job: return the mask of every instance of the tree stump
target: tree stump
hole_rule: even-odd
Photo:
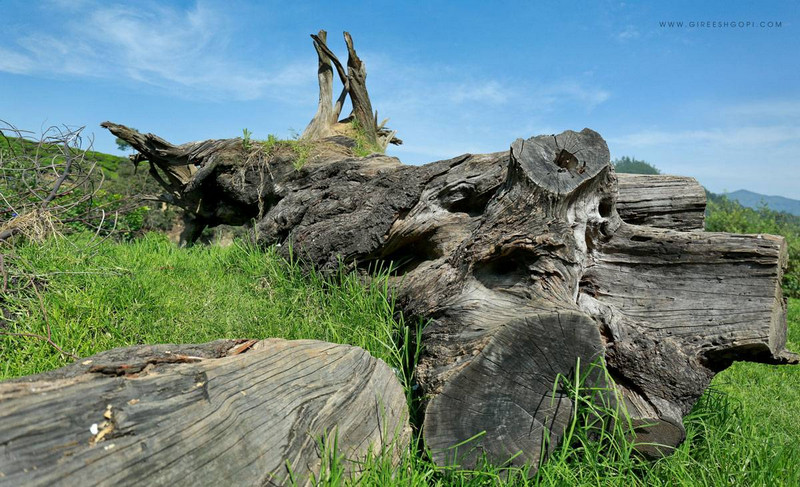
[[[426,403],[423,435],[437,462],[471,467],[482,453],[496,463],[535,464],[558,442],[573,407],[570,399],[552,386],[558,377],[574,377],[576,364],[604,358],[612,379],[639,428],[637,441],[664,445],[639,445],[649,455],[666,454],[686,436],[681,421],[715,375],[736,359],[778,364],[798,362],[786,349],[785,303],[779,286],[788,255],[783,237],[702,233],[705,193],[696,180],[666,176],[616,176],[603,137],[589,129],[515,140],[508,152],[461,156],[420,166],[407,166],[380,153],[361,158],[348,151],[352,141],[316,128],[311,123],[313,155],[300,170],[294,167],[292,154],[272,154],[258,158],[237,139],[174,146],[153,135],[108,122],[102,125],[140,151],[137,157],[159,168],[181,167],[194,174],[173,192],[173,199],[198,201],[196,214],[208,225],[252,219],[259,243],[281,245],[281,251],[325,272],[344,264],[362,270],[392,263],[391,286],[399,308],[407,315],[429,321],[421,337],[424,350],[417,372]],[[314,38],[320,61],[320,87],[329,80],[323,57],[324,36]],[[451,448],[480,434],[467,451]],[[316,117],[333,120],[320,109]],[[320,94],[321,107],[330,99]]]
[[[312,476],[319,477],[324,456],[333,454],[334,439],[345,470],[356,475],[369,448],[399,457],[409,442],[408,412],[404,391],[390,368],[360,348],[309,340],[290,341],[271,339],[262,341],[223,340],[199,345],[164,345],[129,347],[104,352],[52,372],[0,382],[0,485],[286,485],[293,479],[300,485],[310,485]]]

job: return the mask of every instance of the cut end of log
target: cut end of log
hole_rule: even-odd
[[[596,177],[600,171],[609,167],[610,156],[606,143],[598,133],[587,128],[580,132],[566,131],[557,135],[543,135],[530,138],[526,140],[518,139],[511,145],[511,161],[512,167],[535,185],[558,196],[569,194],[586,181]]]
[[[433,398],[427,408],[424,436],[436,462],[445,465],[457,465],[463,468],[474,468],[484,455],[496,463],[503,464],[507,461],[516,466],[527,464],[537,465],[541,458],[556,446],[571,418],[573,405],[566,391],[555,385],[560,378],[576,381],[576,367],[587,367],[602,354],[601,340],[595,322],[581,312],[565,311],[536,314],[517,319],[499,327],[481,353],[449,380],[440,394]]]

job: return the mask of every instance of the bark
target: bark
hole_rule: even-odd
[[[553,385],[558,377],[574,377],[576,366],[604,357],[616,387],[639,427],[637,442],[664,444],[660,447],[642,444],[639,450],[652,456],[668,452],[685,438],[681,421],[715,374],[737,359],[777,364],[797,362],[795,356],[785,351],[785,306],[779,283],[787,260],[784,238],[702,233],[704,192],[690,177],[615,175],[605,142],[596,132],[585,130],[514,141],[509,152],[462,156],[421,166],[404,166],[395,158],[380,155],[358,158],[328,150],[298,171],[286,160],[274,157],[265,165],[243,165],[222,141],[217,164],[204,181],[206,194],[221,194],[241,207],[263,202],[253,230],[262,244],[282,244],[280,250],[322,270],[334,270],[342,263],[363,269],[391,262],[394,267],[391,285],[399,308],[408,316],[429,320],[421,338],[424,350],[417,372],[427,404],[423,432],[437,462],[472,466],[484,452],[493,462],[536,463],[557,443],[572,412],[572,401]],[[451,447],[477,435],[476,440],[455,450]],[[132,144],[149,159],[148,146]],[[107,126],[117,135],[124,132],[111,123]],[[197,161],[200,174],[207,162]]]
[[[397,455],[406,447],[409,433],[405,395],[392,370],[360,348],[308,340],[292,341],[273,339],[261,341],[224,340],[200,345],[164,345],[131,347],[104,352],[56,371],[0,383],[0,485],[283,485],[291,483],[288,471],[299,485],[310,485],[311,474],[319,478],[322,459],[335,437],[345,470],[356,474],[369,448]]]

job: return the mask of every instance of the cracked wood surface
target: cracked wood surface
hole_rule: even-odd
[[[682,420],[714,375],[735,360],[793,364],[797,358],[784,349],[786,328],[780,280],[787,259],[782,237],[715,234],[701,232],[705,200],[703,188],[689,177],[616,175],[604,140],[592,129],[516,140],[507,152],[465,155],[420,166],[408,166],[382,154],[359,159],[331,152],[294,171],[289,160],[273,159],[265,166],[243,166],[234,152],[220,158],[203,183],[208,194],[220,194],[243,207],[264,203],[254,228],[262,244],[282,244],[279,251],[328,272],[343,264],[362,270],[390,262],[395,266],[390,283],[398,307],[408,317],[429,321],[421,337],[424,349],[417,372],[426,402],[425,438],[437,462],[471,467],[481,452],[500,464],[518,452],[512,463],[536,462],[548,452],[542,442],[543,431],[549,431],[551,449],[564,431],[560,417],[573,407],[568,397],[530,382],[574,376],[576,363],[604,357],[616,386],[634,416],[639,441],[663,443],[664,447],[639,446],[648,456],[667,453],[684,439]],[[483,435],[456,453],[450,448],[476,435]],[[131,144],[148,159],[147,146]]]
[[[84,359],[62,369],[0,383],[0,485],[286,485],[289,465],[299,485],[308,484],[311,473],[319,475],[321,456],[320,441],[337,436],[339,453],[349,460],[344,463],[346,470],[356,472],[369,447],[399,454],[408,442],[409,432],[406,399],[392,369],[360,348],[309,340],[290,341],[272,339],[260,341],[223,340],[199,345],[156,345],[116,349]]]
[[[620,216],[625,222],[637,225],[645,225],[684,231],[702,231],[704,227],[704,214],[706,203],[705,190],[697,181],[689,177],[666,175],[619,174],[619,194],[617,205]]]

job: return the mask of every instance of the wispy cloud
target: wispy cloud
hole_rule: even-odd
[[[636,28],[631,25],[627,25],[622,31],[617,32],[615,36],[617,40],[622,41],[626,41],[640,37],[640,32]]]
[[[590,110],[603,103],[611,97],[611,93],[604,89],[588,85],[575,80],[562,80],[551,85],[540,87],[539,94],[547,99],[551,105],[566,101],[574,101],[579,103],[584,106],[586,110]]]
[[[30,57],[23,54],[0,47],[0,71],[16,74],[26,74],[33,71],[34,63]]]
[[[187,10],[154,5],[138,8],[85,2],[72,6],[67,22],[61,24],[59,33],[29,33],[15,40],[16,48],[4,49],[0,54],[0,70],[17,74],[89,76],[103,78],[124,78],[176,90],[180,93],[208,97],[222,97],[240,99],[254,99],[309,81],[307,73],[313,69],[313,59],[299,65],[290,64],[271,71],[256,68],[236,59],[228,49],[230,33],[226,26],[224,13],[199,4]]]
[[[735,105],[725,108],[723,112],[726,116],[733,116],[745,118],[753,118],[775,120],[790,118],[800,122],[800,100],[796,99],[791,99],[787,100],[765,100]]]
[[[464,83],[452,86],[447,89],[449,93],[447,99],[453,103],[478,102],[499,104],[506,103],[514,94],[513,89],[504,85],[496,80],[489,80],[480,82]]]
[[[406,63],[391,63],[383,58],[380,62],[381,72],[392,74],[372,85],[381,105],[392,110],[414,110],[430,113],[434,107],[448,106],[452,110],[464,111],[465,107],[459,105],[469,105],[478,110],[505,108],[512,106],[517,110],[549,111],[566,106],[579,106],[588,112],[612,97],[608,90],[573,79],[535,80],[530,79],[520,80],[489,73],[460,74],[465,70],[450,66],[410,66]]]
[[[668,131],[657,130],[641,131],[617,137],[608,138],[610,142],[621,144],[632,147],[646,147],[669,144],[711,144],[730,147],[743,147],[762,146],[787,142],[800,142],[800,127],[779,125],[777,126],[753,126],[728,129]]]

